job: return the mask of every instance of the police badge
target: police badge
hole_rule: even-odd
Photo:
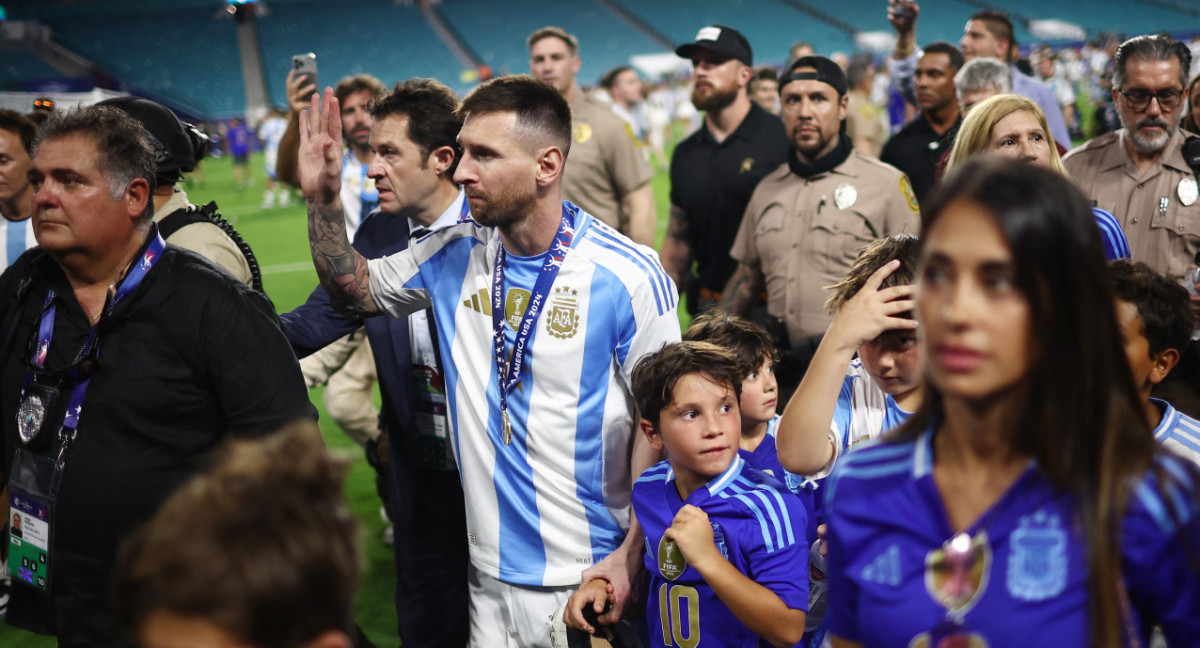
[[[834,201],[839,210],[843,210],[847,209],[855,204],[858,196],[857,190],[854,186],[847,184],[841,184],[834,190]]]
[[[59,390],[52,386],[40,383],[35,380],[28,385],[22,392],[22,398],[16,416],[19,437],[24,445],[31,445],[37,439],[47,420],[47,413],[53,410],[59,398]]]
[[[1182,204],[1186,206],[1194,205],[1200,195],[1200,190],[1195,179],[1191,178],[1185,178],[1180,181],[1177,190],[1177,194]]]

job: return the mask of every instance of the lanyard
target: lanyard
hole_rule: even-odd
[[[517,329],[513,352],[509,360],[505,361],[505,352],[503,281],[506,253],[502,243],[498,247],[497,257],[493,275],[492,296],[493,346],[496,365],[498,371],[503,438],[506,445],[511,443],[511,424],[508,411],[507,393],[520,382],[520,375],[530,352],[528,346],[538,316],[574,238],[575,212],[564,203],[562,216],[557,233],[536,280],[528,305]]]
[[[469,203],[464,194],[462,197],[462,205],[460,211],[459,217],[457,222],[460,223],[470,220]]]
[[[145,277],[161,256],[165,244],[161,236],[157,234],[117,287],[108,297],[96,324],[92,325],[77,361],[83,361],[80,367],[67,373],[74,383],[60,433],[64,451],[65,444],[75,437],[84,400],[95,364],[88,359],[97,359],[99,352],[98,329],[114,309],[138,288]],[[32,366],[26,373],[21,395],[23,401],[26,389],[34,379],[34,368],[44,369],[53,336],[57,305],[57,295],[53,289],[48,289],[38,328],[37,343],[32,353],[31,362]]]

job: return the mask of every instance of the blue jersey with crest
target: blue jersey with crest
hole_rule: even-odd
[[[969,646],[1026,648],[1031,645],[1068,648],[1089,646],[1086,545],[1077,522],[1078,498],[1055,491],[1033,462],[1005,494],[967,530],[974,567],[956,570],[943,544],[954,535],[933,475],[932,431],[927,431],[911,442],[875,444],[842,457],[826,488],[829,529],[830,632],[865,646],[930,646],[934,629],[951,617],[962,620],[957,632],[971,635]],[[1161,623],[1170,646],[1200,646],[1200,571],[1188,567],[1187,556],[1200,551],[1200,506],[1195,499],[1197,472],[1178,457],[1163,456],[1157,467],[1171,476],[1169,504],[1160,492],[1160,484],[1147,475],[1138,482],[1122,522],[1123,573],[1133,618],[1142,645],[1147,645],[1150,628]],[[952,599],[949,610],[940,602]]]
[[[800,501],[775,479],[750,467],[739,455],[724,472],[693,492],[685,501],[680,498],[670,464],[664,461],[644,472],[633,488],[633,508],[644,530],[647,549],[645,565],[652,578],[647,604],[650,646],[677,646],[681,648],[708,646],[753,648],[768,645],[739,621],[693,567],[687,565],[677,548],[663,541],[663,535],[685,503],[696,506],[708,514],[717,548],[739,571],[776,594],[791,609],[808,610],[808,546],[803,535],[807,516]]]

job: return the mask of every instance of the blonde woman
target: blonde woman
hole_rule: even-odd
[[[946,174],[961,165],[972,155],[985,152],[1051,169],[1065,176],[1070,177],[1063,164],[1044,113],[1036,103],[1020,95],[1000,94],[989,98],[975,105],[964,119],[946,163]],[[1130,258],[1128,242],[1117,219],[1109,213],[1093,206],[1092,211],[1099,229],[1107,260]]]

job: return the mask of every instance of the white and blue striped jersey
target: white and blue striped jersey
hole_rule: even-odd
[[[32,217],[19,221],[11,221],[6,218],[0,218],[0,250],[3,250],[4,258],[4,268],[8,267],[25,251],[37,245],[34,235],[32,224]]]
[[[1178,411],[1167,401],[1151,398],[1151,402],[1162,410],[1162,419],[1153,432],[1154,438],[1168,448],[1200,466],[1200,421]]]
[[[374,180],[367,175],[369,164],[359,162],[353,151],[346,148],[343,155],[342,174],[342,186],[339,194],[343,205],[343,211],[347,227],[347,237],[352,241],[361,221],[378,206],[378,194]]]
[[[580,583],[580,571],[610,554],[621,542],[628,526],[631,484],[630,454],[635,422],[630,376],[639,358],[680,339],[676,290],[651,249],[637,244],[569,203],[563,204],[576,212],[574,237],[531,336],[529,360],[517,386],[506,396],[512,424],[511,445],[504,443],[500,415],[498,374],[492,347],[491,282],[501,240],[498,230],[467,221],[433,233],[398,254],[369,262],[370,288],[376,304],[395,318],[432,303],[444,368],[453,448],[463,480],[471,557],[477,569],[504,582],[536,586],[564,586]],[[523,314],[535,279],[529,270],[543,261],[508,256],[504,289],[509,353],[516,335],[511,327]]]
[[[801,502],[775,478],[750,467],[739,454],[726,470],[683,500],[679,494],[669,462],[664,461],[645,471],[634,486],[634,509],[643,528],[646,546],[645,565],[652,579],[646,607],[651,646],[710,646],[757,648],[770,645],[744,626],[694,567],[688,565],[673,543],[664,542],[664,533],[684,504],[692,504],[705,512],[713,529],[714,544],[726,560],[750,579],[772,591],[790,608],[807,611],[809,602],[808,565],[809,544],[804,537],[807,516]]]
[[[827,476],[840,456],[862,442],[874,439],[895,428],[908,419],[911,414],[901,409],[893,398],[882,390],[862,365],[861,360],[856,357],[849,364],[838,399],[830,430],[830,440],[834,447],[834,455],[826,468],[811,477],[818,478]]]
[[[280,142],[287,128],[288,122],[285,118],[277,116],[269,116],[259,127],[257,135],[263,141],[264,165],[266,172],[272,179],[276,178],[276,166]]]

